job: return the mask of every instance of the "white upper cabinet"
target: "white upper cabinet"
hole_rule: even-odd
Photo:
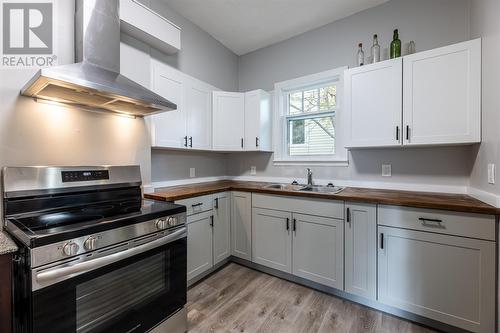
[[[184,149],[194,149],[207,150],[211,149],[211,141],[212,137],[211,133],[212,105],[211,100],[214,87],[196,79],[186,75],[175,69],[156,60],[152,60],[152,71],[151,69],[152,82],[151,86],[153,91],[173,102],[177,105],[177,109],[173,111],[169,111],[150,116],[150,125],[153,147]]]
[[[404,144],[409,145],[444,144],[477,143],[481,141],[481,39],[474,40],[419,53],[403,57],[404,86],[403,91],[403,108],[404,114],[405,138]]]
[[[349,125],[347,129],[347,147],[394,146],[401,145],[402,101],[402,59],[398,58],[351,69],[345,71],[345,103],[349,121]]]
[[[137,0],[120,0],[119,9],[119,14],[121,22],[120,27],[123,32],[132,36],[165,53],[170,54],[178,52],[181,48],[181,29],[177,26],[149,8],[141,3]]]
[[[211,126],[212,118],[212,114],[211,110],[212,104],[212,87],[197,80],[191,79],[189,84],[187,86],[187,96],[186,100],[187,108],[187,128],[188,144],[189,148],[208,150],[211,149],[212,130]]]
[[[347,70],[345,74],[345,103],[348,122],[347,129],[347,148],[366,147],[387,147],[405,145],[445,145],[477,143],[481,141],[481,39],[461,43]]]
[[[245,97],[244,93],[216,91],[213,94],[213,150],[234,151],[241,151],[243,150],[245,123],[244,125],[245,102]]]
[[[186,144],[186,126],[187,114],[185,108],[185,99],[186,91],[183,75],[174,69],[161,63],[156,61],[152,61],[151,76],[152,74],[152,90],[156,93],[169,100],[177,105],[177,109],[172,111],[164,112],[150,116],[150,127],[152,139],[152,147],[184,148]]]
[[[244,149],[250,151],[271,151],[272,124],[271,123],[271,99],[270,94],[263,90],[259,89],[245,93],[245,101],[244,124],[245,124]]]

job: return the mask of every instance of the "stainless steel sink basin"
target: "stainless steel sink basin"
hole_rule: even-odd
[[[305,188],[306,187],[302,185],[286,184],[273,184],[265,186],[265,188],[270,189],[275,189],[289,191],[299,191]]]
[[[336,194],[341,192],[345,188],[343,187],[335,186],[315,185],[311,187],[305,187],[299,190],[300,191],[304,191],[320,193]]]
[[[322,193],[335,194],[341,192],[345,187],[334,186],[322,185],[316,185],[309,187],[304,185],[288,184],[271,184],[264,187],[270,189],[274,189],[288,191],[298,191],[311,192]]]

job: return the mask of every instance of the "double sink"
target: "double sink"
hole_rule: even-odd
[[[325,185],[310,185],[288,184],[272,184],[264,187],[270,189],[274,189],[286,191],[293,191],[310,192],[330,194],[336,194],[341,192],[345,188],[343,187],[335,186],[331,184]]]

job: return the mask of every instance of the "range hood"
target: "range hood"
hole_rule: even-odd
[[[175,110],[177,105],[120,74],[120,22],[118,8],[119,0],[76,0],[75,31],[75,64],[51,67],[40,69],[21,91],[22,95],[39,99],[74,105],[92,110],[110,111],[135,116],[143,116],[165,111]]]

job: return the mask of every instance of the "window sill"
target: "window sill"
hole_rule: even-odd
[[[349,165],[348,160],[312,160],[288,159],[276,159],[273,161],[273,165],[278,166],[327,166],[342,167],[346,167]]]

